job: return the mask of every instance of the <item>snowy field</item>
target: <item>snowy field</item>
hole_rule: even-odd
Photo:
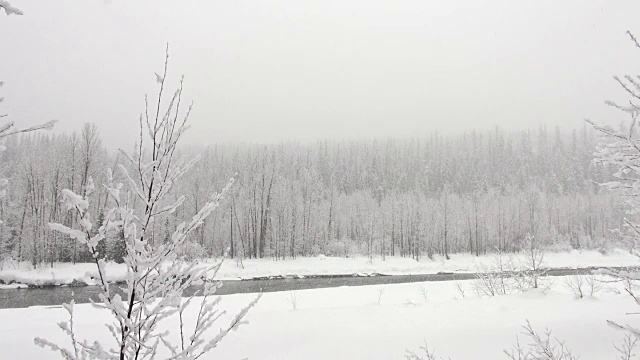
[[[560,280],[555,280],[547,294],[536,291],[481,299],[472,292],[472,281],[459,282],[467,294],[462,297],[454,282],[420,283],[307,290],[294,292],[266,293],[245,319],[251,322],[231,334],[203,359],[253,359],[258,360],[319,359],[404,359],[406,349],[417,350],[425,340],[442,356],[456,360],[507,359],[501,350],[511,348],[526,319],[541,333],[548,327],[584,360],[616,359],[613,344],[622,342],[624,334],[607,325],[606,320],[635,324],[639,319],[625,313],[639,310],[630,296],[616,293],[608,284],[592,297],[576,299]],[[55,354],[34,345],[33,338],[37,336],[56,341],[66,340],[55,324],[68,318],[60,307],[33,307],[21,309],[0,310],[0,345],[4,359],[45,359],[58,358]],[[76,325],[79,333],[91,340],[97,337],[107,342],[108,334],[103,325],[109,314],[86,305],[76,305]],[[222,296],[221,306],[229,310],[237,309],[250,301],[256,294]],[[292,306],[293,298],[297,304],[295,311]],[[521,343],[526,343],[525,338],[520,336]]]
[[[454,254],[449,261],[437,255],[433,261],[425,257],[419,261],[408,258],[387,257],[385,261],[378,257],[371,262],[366,257],[350,258],[329,257],[299,258],[294,260],[248,259],[243,260],[244,269],[233,260],[226,260],[218,274],[219,279],[242,279],[271,276],[289,276],[371,274],[404,275],[429,274],[441,272],[474,272],[479,264],[490,264],[495,260],[492,255],[477,257],[467,254]],[[93,284],[97,274],[95,264],[57,264],[52,268],[47,266],[34,270],[28,262],[19,265],[5,264],[0,272],[0,282],[7,284],[46,285],[62,285],[74,282]],[[581,251],[575,250],[570,252],[546,253],[543,266],[551,268],[582,268],[592,266],[601,267],[634,266],[640,265],[640,259],[624,250],[613,250],[604,255],[596,251]],[[107,276],[110,281],[119,281],[124,279],[126,268],[122,264],[109,263],[107,267]],[[514,262],[517,266],[518,257],[511,254]]]

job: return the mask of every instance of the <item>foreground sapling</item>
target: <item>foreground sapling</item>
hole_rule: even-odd
[[[128,161],[126,165],[119,164],[119,170],[126,181],[126,185],[115,182],[111,170],[107,171],[106,189],[110,206],[97,230],[93,229],[88,198],[95,188],[90,177],[82,196],[70,190],[63,190],[63,201],[68,211],[76,212],[79,220],[75,229],[58,223],[49,224],[50,228],[67,235],[86,247],[91,254],[99,275],[99,302],[94,302],[93,307],[110,313],[112,322],[105,324],[111,335],[111,339],[81,340],[72,326],[74,317],[73,305],[65,306],[71,318],[68,326],[64,321],[59,325],[71,339],[72,349],[66,349],[46,339],[35,338],[36,344],[60,352],[65,359],[133,360],[154,359],[160,356],[167,359],[196,359],[216,347],[227,334],[242,324],[244,317],[260,296],[251,301],[225,323],[221,324],[225,311],[218,308],[220,298],[213,296],[221,284],[213,280],[222,263],[210,265],[196,261],[181,261],[180,256],[190,236],[219,205],[234,183],[234,178],[218,193],[211,194],[203,205],[190,220],[178,224],[165,243],[155,246],[151,241],[154,223],[166,215],[174,212],[185,200],[185,196],[169,197],[170,192],[184,175],[199,160],[182,161],[175,156],[178,143],[187,127],[191,106],[181,113],[182,84],[173,94],[165,110],[160,111],[167,76],[168,50],[162,77],[158,78],[159,88],[155,110],[150,109],[148,102],[144,114],[140,115],[140,135],[135,154],[123,153]],[[124,260],[127,270],[123,295],[113,291],[108,280],[105,260],[99,256],[99,245],[114,226],[123,230]],[[178,317],[178,327],[161,331],[161,325]],[[184,297],[184,291],[191,287],[200,287],[199,291],[190,296]],[[219,328],[216,333],[209,335],[215,326]],[[190,314],[194,318],[185,321]]]

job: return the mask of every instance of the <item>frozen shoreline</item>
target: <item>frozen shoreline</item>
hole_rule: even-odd
[[[215,278],[223,280],[231,280],[284,277],[335,276],[410,275],[437,274],[443,272],[475,272],[479,265],[490,265],[494,259],[493,255],[485,255],[478,257],[467,254],[454,254],[449,261],[437,256],[432,260],[425,258],[419,261],[408,258],[388,257],[384,261],[378,257],[370,261],[365,257],[348,258],[328,257],[300,258],[289,260],[253,259],[244,259],[242,268],[234,260],[226,259]],[[90,263],[74,264],[60,263],[48,268],[31,269],[31,264],[23,263],[13,267],[6,263],[0,273],[0,288],[23,286],[80,286],[96,284],[97,272],[94,264]],[[613,250],[606,254],[602,254],[596,251],[581,251],[575,250],[570,252],[546,253],[543,266],[547,268],[562,268],[615,267],[640,265],[640,259],[624,250]],[[123,282],[126,277],[126,266],[110,262],[107,266],[107,279],[111,282]],[[517,255],[507,254],[516,265],[519,260]],[[209,259],[205,262],[213,264],[216,259]]]

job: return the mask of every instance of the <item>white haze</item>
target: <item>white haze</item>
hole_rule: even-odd
[[[196,102],[188,142],[269,142],[294,139],[357,138],[418,135],[438,131],[447,133],[498,126],[507,129],[535,128],[539,123],[566,128],[580,126],[584,118],[616,122],[624,117],[602,104],[605,99],[625,99],[611,78],[613,74],[635,73],[640,54],[624,34],[634,24],[640,7],[639,1],[576,0],[570,1],[430,1],[235,1],[13,0],[25,16],[0,16],[0,77],[6,84],[0,93],[5,99],[3,109],[13,120],[27,124],[58,118],[58,131],[78,130],[83,122],[96,122],[108,147],[131,145],[137,132],[137,117],[143,108],[143,94],[155,91],[154,72],[161,72],[165,43],[170,42],[172,84],[176,84],[180,73],[186,76],[186,97]]]

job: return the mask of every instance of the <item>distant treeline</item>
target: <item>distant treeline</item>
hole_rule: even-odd
[[[444,136],[436,133],[424,138],[353,141],[321,141],[314,143],[285,142],[271,145],[245,144],[182,148],[180,153],[186,158],[201,154],[195,169],[186,174],[175,193],[186,195],[186,200],[178,210],[154,224],[153,244],[165,241],[175,226],[195,213],[211,193],[219,191],[235,173],[238,181],[220,207],[192,237],[190,245],[183,253],[187,257],[227,255],[236,258],[265,258],[282,259],[321,254],[339,256],[368,255],[420,257],[464,252],[480,254],[496,250],[517,251],[523,247],[526,234],[532,234],[546,246],[564,249],[604,247],[609,242],[621,240],[614,230],[620,227],[623,216],[616,197],[601,189],[596,183],[606,181],[612,170],[592,163],[597,138],[594,131],[586,126],[569,132],[541,127],[533,130],[508,132],[499,129]],[[116,181],[124,182],[115,164],[129,165],[123,153],[105,150],[95,125],[88,124],[78,133],[57,135],[42,133],[10,139],[2,156],[3,171],[10,177],[9,192],[0,205],[0,254],[19,260],[29,260],[34,264],[87,261],[90,257],[72,241],[48,230],[47,223],[57,221],[71,226],[77,219],[60,206],[61,189],[67,188],[81,194],[89,176],[98,185],[106,181],[106,168],[112,168]],[[110,207],[104,188],[97,186],[91,197],[91,211],[97,229],[103,212]],[[103,248],[104,257],[118,261],[122,255],[121,232],[113,230]]]

